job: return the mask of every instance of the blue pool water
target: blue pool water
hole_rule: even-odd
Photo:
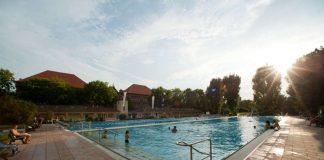
[[[154,126],[122,128],[118,129],[110,129],[110,131],[117,133],[117,135],[111,132],[108,135],[109,139],[101,139],[100,136],[104,131],[96,131],[80,132],[80,134],[130,159],[162,159],[171,160],[175,159],[179,160],[184,159],[189,159],[189,147],[187,147],[176,145],[176,142],[183,141],[188,143],[202,140],[210,138],[212,142],[212,153],[213,159],[221,159],[234,152],[260,134],[264,131],[263,127],[266,120],[272,120],[273,117],[234,117],[230,118],[222,118],[198,120],[190,119],[194,121],[181,123],[181,122],[174,124],[163,124]],[[194,145],[199,151],[209,153],[209,141]],[[127,129],[130,133],[130,144],[124,144],[124,134]],[[197,153],[199,152],[193,151],[193,159],[200,159],[206,156]],[[168,128],[173,126],[177,126],[178,132],[173,134]],[[253,129],[255,125],[257,129]]]

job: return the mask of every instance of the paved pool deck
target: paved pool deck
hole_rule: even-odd
[[[18,145],[20,152],[16,155],[8,158],[11,160],[88,160],[92,159],[101,160],[111,160],[115,159],[111,155],[106,149],[101,148],[97,145],[86,140],[82,138],[76,134],[70,131],[67,131],[53,124],[45,124],[40,128],[35,131],[31,132],[32,136],[31,144],[22,144],[21,141],[17,141],[14,143]]]
[[[250,155],[247,159],[250,160],[324,160],[324,128],[314,127],[316,126],[309,126],[309,121],[295,117],[286,117],[286,121],[281,124],[282,129],[274,132],[274,134],[267,139],[255,150]]]

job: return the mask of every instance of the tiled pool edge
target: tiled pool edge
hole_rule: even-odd
[[[275,130],[268,130],[266,131],[249,142],[248,143],[238,150],[229,155],[222,159],[227,160],[231,160],[246,159],[259,147],[271,136],[275,133]],[[287,117],[280,117],[281,121],[279,122],[281,126],[286,121]]]
[[[252,140],[241,148],[228,156],[222,159],[229,160],[234,160],[245,159],[256,149],[268,138],[273,135],[274,131],[275,130],[268,130],[266,131]]]
[[[99,149],[103,151],[109,155],[113,158],[117,160],[129,160],[128,158],[122,155],[117,152],[113,151],[113,150],[103,146],[94,141],[91,140],[81,135],[77,132],[72,132],[83,139],[97,147]]]

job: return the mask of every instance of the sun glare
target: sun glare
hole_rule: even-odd
[[[287,62],[275,62],[272,64],[275,69],[280,73],[282,77],[286,76],[287,72],[291,66],[291,63]]]

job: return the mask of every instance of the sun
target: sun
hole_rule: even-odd
[[[273,67],[280,73],[282,77],[286,76],[288,70],[290,69],[292,64],[288,62],[279,62],[281,61],[272,63]]]

